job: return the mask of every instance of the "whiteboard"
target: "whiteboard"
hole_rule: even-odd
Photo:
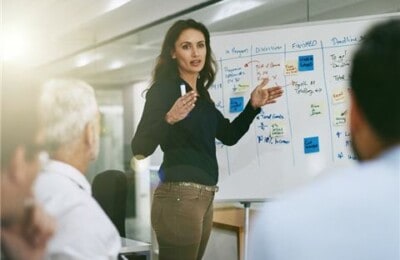
[[[355,157],[351,151],[350,133],[347,129],[349,70],[353,51],[362,38],[362,34],[373,23],[391,16],[399,18],[400,12],[391,15],[362,17],[355,19],[337,20],[325,22],[300,24],[287,27],[264,28],[249,32],[234,32],[211,36],[211,45],[218,64],[216,79],[209,91],[217,107],[227,118],[234,119],[246,104],[253,88],[266,76],[270,79],[269,86],[278,85],[283,86],[284,94],[276,104],[264,106],[261,112],[252,123],[248,132],[235,146],[227,147],[216,140],[217,154],[219,166],[219,191],[216,195],[216,200],[245,200],[270,198],[282,192],[311,181],[324,170],[350,165],[355,162]]]

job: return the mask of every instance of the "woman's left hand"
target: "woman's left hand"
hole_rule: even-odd
[[[252,92],[250,101],[253,108],[256,109],[263,106],[267,104],[276,103],[276,99],[282,96],[283,91],[281,86],[269,87],[268,89],[267,84],[269,82],[269,78],[265,78]]]

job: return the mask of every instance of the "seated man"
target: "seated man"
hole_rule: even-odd
[[[91,195],[91,187],[84,175],[90,162],[97,157],[99,146],[99,114],[93,88],[81,81],[75,80],[51,80],[44,85],[41,100],[40,110],[44,126],[44,140],[51,159],[39,175],[35,187],[36,196],[44,205],[46,210],[56,218],[58,223],[58,229],[49,245],[47,256],[52,259],[116,259],[121,245],[120,237],[115,227],[101,208]]]
[[[1,100],[1,168],[0,176],[1,202],[1,237],[2,255],[7,259],[42,259],[44,254],[47,243],[54,230],[54,220],[42,210],[39,204],[35,202],[32,193],[32,185],[39,169],[39,162],[38,158],[40,143],[39,133],[40,129],[37,110],[38,96],[35,94],[39,91],[30,80],[19,80],[23,74],[25,79],[29,77],[21,70],[15,71],[7,67],[2,75]]]
[[[267,203],[264,210],[253,227],[253,232],[250,244],[251,259],[281,260],[286,259],[306,260],[315,259],[333,260],[376,259],[400,259],[400,86],[399,82],[400,66],[400,19],[377,24],[366,34],[354,56],[351,71],[351,94],[350,129],[355,152],[361,163],[346,169],[341,169],[275,202]]]

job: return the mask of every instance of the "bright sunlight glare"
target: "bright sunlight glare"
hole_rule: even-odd
[[[6,30],[1,33],[0,37],[1,47],[1,59],[4,61],[12,61],[19,60],[27,55],[29,48],[29,40],[28,34],[20,30]]]

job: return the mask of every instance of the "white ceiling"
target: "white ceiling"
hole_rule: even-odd
[[[149,78],[156,57],[159,53],[161,42],[166,31],[171,24],[178,19],[193,18],[202,22],[210,29],[211,33],[300,22],[394,12],[400,12],[400,0],[233,0],[215,1],[188,0],[30,0],[2,0],[2,37],[1,42],[4,49],[2,59],[6,62],[19,62],[35,68],[37,72],[47,76],[69,76],[81,78],[98,87],[119,87]]]

